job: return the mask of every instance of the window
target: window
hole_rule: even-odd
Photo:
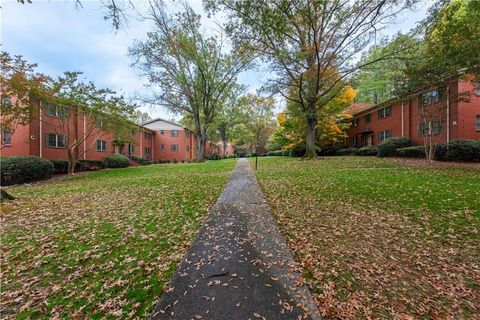
[[[438,91],[436,90],[433,90],[426,92],[421,95],[421,104],[422,106],[434,103],[439,101],[440,96]]]
[[[480,115],[477,115],[476,118],[476,131],[480,131]]]
[[[11,131],[7,130],[3,130],[2,135],[2,145],[11,145],[11,138],[12,134]]]
[[[95,122],[96,127],[101,128],[103,128],[104,124],[103,120],[101,119],[96,119]]]
[[[356,147],[358,142],[357,136],[354,136],[352,139],[352,147]]]
[[[134,154],[135,150],[135,146],[131,144],[129,144],[128,147],[128,153],[129,155]]]
[[[364,120],[365,124],[366,124],[370,123],[371,119],[371,114],[367,114],[366,116],[365,114]]]
[[[48,134],[47,132],[46,137],[46,144],[48,147],[57,148],[63,148],[64,146],[64,136],[55,134]]]
[[[144,139],[149,140],[151,140],[152,136],[152,134],[148,132],[144,132]]]
[[[391,130],[387,130],[385,131],[381,131],[379,134],[379,140],[382,141],[386,140],[387,139],[392,137],[392,135]]]
[[[421,122],[419,125],[419,135],[423,136],[430,135],[437,135],[441,133],[442,129],[442,125],[440,120],[434,120],[430,122]]]
[[[359,124],[359,118],[356,118],[352,120],[352,127],[357,127]]]
[[[178,137],[178,130],[171,130],[171,136],[174,137]]]
[[[189,131],[185,131],[185,137],[188,139],[190,136],[190,132]]]
[[[145,147],[144,150],[144,152],[147,157],[148,159],[151,154],[151,148],[149,147]]]
[[[442,129],[441,121],[439,120],[435,120],[433,121],[432,122],[432,133],[433,135],[437,135],[441,133]]]
[[[48,102],[46,104],[45,112],[47,115],[61,118],[65,118],[68,117],[68,112],[67,108],[54,103]]]
[[[7,96],[3,96],[1,101],[2,107],[7,107],[7,108],[11,106],[12,102],[11,104],[11,98]]]
[[[388,117],[392,115],[392,108],[391,106],[387,106],[387,107],[382,108],[378,110],[378,118],[380,119]]]
[[[162,136],[165,132],[165,130],[160,130],[160,134],[162,134]]]
[[[478,84],[477,82],[476,89],[476,94],[480,96],[480,81]]]
[[[160,144],[160,150],[164,150],[164,144]]]
[[[174,152],[178,152],[178,144],[172,144],[171,147],[171,151]]]
[[[96,145],[96,150],[99,151],[107,151],[107,142],[102,140],[97,140]]]
[[[188,145],[186,145],[186,152],[189,152],[190,150],[190,146]]]

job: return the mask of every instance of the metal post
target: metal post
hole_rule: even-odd
[[[257,171],[258,165],[258,145],[257,143],[255,150],[255,171]]]

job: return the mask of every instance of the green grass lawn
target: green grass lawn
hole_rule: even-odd
[[[147,317],[177,265],[222,189],[235,163],[232,159],[196,164],[156,165],[99,171],[65,180],[13,188],[8,190],[19,199],[2,203],[1,225],[2,243],[2,277],[1,298],[2,318],[108,318],[124,318]]]
[[[316,161],[301,161],[297,159],[276,157],[272,158],[259,158],[258,180],[288,242],[303,270],[320,311],[331,318],[354,319],[367,317],[380,318],[480,318],[480,170],[450,167],[444,168],[404,165],[384,159],[365,157],[330,157]]]

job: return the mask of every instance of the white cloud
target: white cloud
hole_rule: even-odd
[[[140,78],[135,70],[130,67],[131,59],[126,55],[135,38],[141,40],[152,27],[152,23],[148,20],[140,21],[133,16],[129,17],[128,26],[116,32],[109,21],[103,21],[103,9],[99,1],[82,0],[83,8],[75,8],[74,0],[53,1],[38,1],[22,5],[15,1],[2,1],[1,18],[1,33],[2,49],[14,54],[21,54],[30,62],[39,63],[39,71],[52,75],[58,75],[67,70],[84,71],[84,77],[100,86],[111,88],[132,97],[145,91],[143,84],[145,80]],[[400,30],[407,31],[424,15],[428,4],[423,3],[413,12],[409,12],[399,18],[398,23],[389,27],[388,33],[393,34]],[[240,75],[239,82],[249,86],[249,92],[255,92],[268,79],[268,72],[263,71],[249,71]],[[193,9],[201,14],[203,27],[207,33],[211,33],[224,18],[221,14],[211,19],[203,12],[201,0],[189,1]],[[153,109],[144,106],[142,110],[150,112],[153,116],[173,117],[165,111],[157,108]],[[136,9],[141,11],[147,6],[145,1],[135,1]],[[171,2],[167,5],[171,11],[180,10],[179,4]]]

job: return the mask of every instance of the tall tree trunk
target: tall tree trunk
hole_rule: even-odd
[[[222,139],[223,147],[223,155],[226,156],[227,144],[228,143],[226,139]]]
[[[197,136],[197,159],[198,161],[202,161],[204,160],[205,150],[205,141],[204,137],[202,133],[198,133]]]
[[[78,162],[78,147],[73,147],[70,151],[69,149],[67,153],[68,159],[68,167],[67,172],[69,175],[73,175],[75,171],[75,167],[77,162]]]
[[[306,145],[306,150],[304,155],[303,158],[310,159],[315,159],[316,157],[316,147],[315,142],[316,132],[317,118],[315,114],[315,108],[311,109],[312,108],[309,108],[311,111],[307,113],[307,122]]]

